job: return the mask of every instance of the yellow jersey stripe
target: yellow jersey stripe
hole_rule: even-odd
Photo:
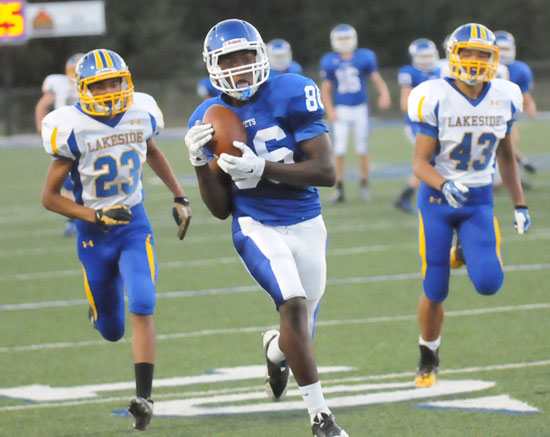
[[[94,53],[94,56],[96,64],[96,68],[98,69],[102,69],[103,67],[103,62],[101,58],[100,54],[98,50],[96,50],[92,53]]]
[[[55,127],[52,133],[51,138],[51,143],[53,152],[57,155],[59,155],[59,153],[57,147],[57,137],[58,127]]]
[[[418,107],[418,115],[421,122],[424,122],[424,120],[422,116],[422,106],[426,96],[423,96],[420,100]]]
[[[146,246],[147,256],[149,264],[151,274],[151,278],[153,285],[155,282],[155,261],[153,248],[150,239],[151,241],[151,234],[149,234],[146,240]]]
[[[496,216],[494,218],[494,225],[496,241],[496,245],[495,250],[501,266],[502,269],[503,267],[503,262],[501,256],[501,252],[500,248],[501,244],[501,235],[499,225]]]
[[[82,268],[84,276],[84,282],[85,290],[88,300],[93,311],[94,316],[94,320],[97,320],[97,311],[96,309],[94,300],[88,283],[86,271],[83,265],[82,264]]]
[[[106,50],[102,50],[102,53],[106,60],[108,68],[109,67],[113,67],[114,64],[113,63],[112,59],[109,54]]]
[[[424,229],[423,220],[422,215],[420,211],[418,211],[419,227],[419,252],[421,260],[421,267],[422,279],[425,279],[426,272],[427,268],[426,253],[426,249]]]

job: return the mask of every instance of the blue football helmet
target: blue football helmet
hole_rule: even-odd
[[[104,49],[96,49],[85,54],[80,60],[77,66],[75,79],[80,98],[81,107],[86,113],[96,116],[112,116],[126,111],[132,103],[134,88],[129,70],[124,60],[116,53],[112,51]],[[121,78],[121,91],[94,96],[89,88],[91,84],[113,78]]]
[[[475,23],[470,23],[458,27],[450,36],[447,46],[450,73],[455,77],[469,85],[474,85],[483,82],[487,82],[493,79],[498,65],[498,48],[495,43],[495,35],[486,26]],[[460,52],[463,49],[473,49],[488,52],[490,56],[488,60],[461,59]]]
[[[282,39],[275,39],[268,42],[267,47],[267,54],[271,68],[280,72],[286,72],[290,66],[292,62],[292,53],[290,44],[286,41]]]
[[[510,33],[506,31],[496,31],[494,32],[496,39],[496,44],[499,49],[499,56],[500,60],[503,64],[507,65],[515,61],[516,55],[516,49],[515,40],[514,36]]]
[[[435,69],[439,60],[439,54],[436,46],[434,42],[425,38],[421,38],[412,42],[409,47],[409,53],[411,57],[413,66],[419,70],[426,72],[430,72]]]
[[[65,67],[65,69],[66,75],[72,79],[76,78],[75,77],[76,65],[77,67],[78,61],[85,55],[82,53],[77,53],[70,56],[66,62]]]
[[[330,34],[330,39],[332,48],[335,52],[340,53],[350,52],[354,51],[357,47],[358,42],[356,29],[350,25],[346,24],[339,24],[333,28]]]
[[[247,22],[239,19],[229,19],[216,24],[208,33],[204,42],[203,57],[212,83],[215,88],[238,100],[247,100],[254,95],[260,86],[268,79],[270,67],[265,44],[256,28]],[[222,70],[219,64],[219,58],[224,55],[243,50],[251,50],[256,52],[255,62],[247,65]],[[233,77],[251,72],[253,76],[252,83],[247,87],[238,87]]]

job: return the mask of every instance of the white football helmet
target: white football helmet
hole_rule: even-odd
[[[208,33],[204,42],[203,57],[213,86],[219,90],[238,100],[246,100],[253,96],[261,84],[268,80],[270,67],[265,44],[256,28],[247,22],[239,19],[229,19],[216,24]],[[220,56],[242,50],[256,51],[256,59],[254,63],[224,70],[220,69],[219,62]],[[245,88],[236,86],[234,76],[248,73],[253,72],[252,84]]]
[[[292,62],[292,53],[290,44],[286,41],[282,39],[275,39],[268,42],[267,47],[267,54],[271,68],[280,72],[284,72],[288,69]]]
[[[510,33],[506,31],[496,31],[494,32],[496,39],[496,44],[499,49],[499,56],[500,60],[503,64],[507,65],[515,61],[516,55],[516,49],[515,40],[514,36]]]
[[[358,42],[357,33],[354,27],[350,25],[346,24],[339,24],[333,28],[330,34],[330,38],[331,44],[333,50],[338,53],[342,53],[354,51],[357,47]]]
[[[409,47],[409,53],[411,57],[413,66],[419,70],[427,72],[433,71],[436,67],[439,60],[439,54],[436,46],[434,42],[425,38],[421,38],[412,42]]]

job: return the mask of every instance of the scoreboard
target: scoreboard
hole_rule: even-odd
[[[104,1],[78,1],[35,3],[28,3],[24,0],[0,0],[0,45],[15,44],[24,44],[29,38],[46,38],[104,34],[106,30],[105,20]]]
[[[26,30],[25,16],[24,14],[25,2],[21,1],[14,0],[10,1],[0,1],[0,44],[22,43],[27,39]]]

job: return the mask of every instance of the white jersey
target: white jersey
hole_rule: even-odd
[[[422,83],[412,90],[408,102],[408,114],[412,121],[419,123],[419,132],[437,138],[439,142],[439,148],[434,158],[435,168],[444,178],[458,181],[468,186],[479,186],[491,184],[494,170],[496,149],[500,140],[508,134],[515,117],[515,113],[522,110],[523,98],[519,87],[511,82],[501,79],[495,79],[489,83],[476,100],[469,99],[457,88],[453,81],[447,78],[428,81]]]
[[[132,207],[142,202],[143,198],[142,187],[142,168],[146,160],[147,140],[157,135],[164,125],[163,115],[152,96],[142,93],[134,93],[133,102],[129,109],[110,120],[103,117],[93,117],[83,112],[78,105],[62,107],[49,113],[43,120],[42,138],[45,151],[57,159],[68,159],[75,162],[71,170],[72,177],[75,182],[74,194],[77,202],[91,208],[96,209],[116,204],[121,204]]]
[[[79,100],[79,96],[74,79],[69,78],[66,74],[53,74],[46,77],[42,85],[42,93],[52,93],[54,96],[54,109],[57,109],[63,106],[76,104]]]

